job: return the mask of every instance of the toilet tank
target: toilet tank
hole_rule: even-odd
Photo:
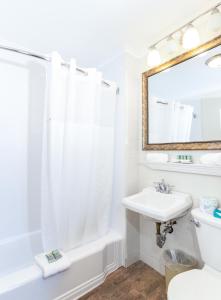
[[[212,268],[216,269],[217,271],[221,271],[221,219],[215,218],[211,215],[204,213],[198,208],[193,209],[191,213],[195,221],[199,221],[199,226],[196,226],[196,232],[200,250],[202,259],[204,263]]]

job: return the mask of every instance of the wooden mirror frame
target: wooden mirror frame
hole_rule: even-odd
[[[148,132],[149,128],[148,119],[148,78],[153,75],[187,60],[199,54],[209,50],[217,46],[221,45],[221,35],[214,39],[196,48],[178,56],[172,59],[165,63],[158,66],[147,71],[142,74],[142,132],[143,150],[221,150],[221,141],[192,142],[180,143],[167,143],[153,144],[149,144],[149,136]]]

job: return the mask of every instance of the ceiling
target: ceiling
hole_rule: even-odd
[[[79,66],[97,66],[101,65],[113,57],[126,50],[137,56],[142,56],[146,53],[147,46],[190,20],[198,14],[211,7],[220,1],[210,0],[95,0],[21,0],[17,1],[13,0],[0,0],[0,42],[6,42],[15,43],[19,45],[39,52],[46,53],[56,50],[66,59],[76,56]]]

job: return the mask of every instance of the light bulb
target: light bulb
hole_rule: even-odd
[[[169,36],[167,40],[167,44],[166,45],[168,53],[169,54],[173,54],[178,51],[178,45],[177,43],[172,36]]]
[[[205,62],[206,64],[207,65],[212,68],[221,68],[221,54],[216,54],[218,55],[215,55],[210,58]]]
[[[147,63],[149,67],[153,67],[159,65],[161,62],[161,57],[159,51],[155,48],[157,47],[151,47],[149,50],[147,59]]]
[[[199,33],[197,29],[191,24],[189,24],[183,34],[182,39],[182,44],[183,48],[188,49],[194,48],[195,47],[199,45],[200,41]]]
[[[220,30],[221,28],[221,14],[218,8],[215,8],[212,12],[209,18],[208,23],[208,28],[210,31],[214,31],[215,32]]]

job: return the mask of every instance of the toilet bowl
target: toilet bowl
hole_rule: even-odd
[[[196,228],[197,237],[202,258],[205,264],[205,266],[200,270],[196,269],[179,274],[172,279],[168,288],[168,300],[221,300],[221,230],[221,219],[217,219],[210,215],[201,212],[200,209],[194,209],[192,212],[193,219],[200,224]]]
[[[193,270],[182,273],[174,277],[171,281],[168,288],[168,300],[221,300],[221,274],[215,274],[219,272],[213,270],[209,270],[209,267],[205,266],[202,270]]]

